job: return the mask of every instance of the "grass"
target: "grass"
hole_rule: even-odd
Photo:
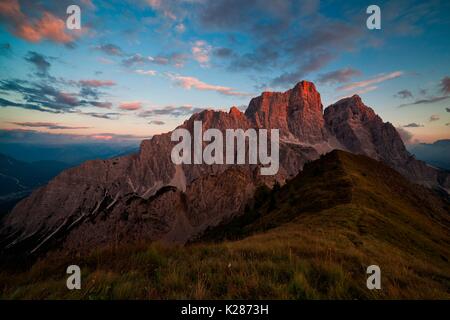
[[[225,226],[219,226],[216,238],[212,237],[214,230],[207,231],[207,237],[185,247],[158,243],[133,243],[99,249],[83,256],[69,256],[61,252],[54,252],[36,262],[30,269],[23,272],[0,271],[0,297],[4,299],[450,299],[450,236],[448,203],[437,198],[428,190],[412,185],[390,169],[368,158],[339,153],[335,153],[307,166],[302,174],[272,194],[263,193],[266,200],[259,203],[228,230]],[[82,272],[82,290],[69,291],[66,287],[66,267],[72,264],[80,265]],[[366,268],[374,264],[381,267],[382,290],[368,290],[366,286]]]

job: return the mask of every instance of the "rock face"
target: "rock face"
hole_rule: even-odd
[[[340,100],[326,109],[324,115],[325,122],[330,134],[334,136],[344,148],[353,153],[366,155],[370,157],[384,162],[392,167],[414,182],[431,187],[441,184],[447,186],[439,182],[439,172],[431,167],[427,166],[424,162],[416,160],[406,149],[400,136],[392,124],[388,122],[386,123],[375,113],[373,109],[365,105],[359,96],[355,95],[354,96]]]
[[[260,96],[252,99],[245,113],[246,116],[255,128],[275,128],[280,129],[280,135],[284,138],[296,140],[309,144],[321,143],[327,140],[327,133],[324,126],[323,111],[320,95],[317,91],[313,83],[302,81],[293,88],[283,93],[275,92],[265,92]]]
[[[344,99],[328,107],[324,115],[320,96],[312,82],[301,81],[292,89],[282,93],[265,92],[260,96],[251,100],[245,114],[233,107],[229,112],[207,110],[194,115],[180,126],[192,132],[194,121],[202,121],[203,129],[216,128],[222,131],[227,129],[280,128],[280,168],[276,176],[260,176],[258,165],[173,165],[170,156],[175,143],[170,140],[171,133],[161,134],[142,142],[139,153],[108,160],[88,161],[78,167],[64,171],[45,186],[33,192],[31,196],[21,201],[3,221],[0,227],[0,247],[4,252],[25,251],[29,253],[42,252],[55,245],[59,245],[68,250],[82,251],[119,242],[143,239],[184,243],[209,227],[242,213],[259,185],[271,186],[277,181],[281,183],[297,174],[306,162],[317,159],[322,154],[335,149],[341,149],[366,155],[383,161],[413,181],[430,186],[442,185],[448,189],[449,175],[431,168],[413,158],[406,150],[396,130],[391,124],[383,122],[372,109],[364,105],[358,96]]]

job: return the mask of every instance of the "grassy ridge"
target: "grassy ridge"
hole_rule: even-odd
[[[366,157],[352,155],[342,152],[334,152],[306,166],[304,172],[284,186],[265,195],[245,219],[241,218],[238,231],[221,226],[217,229],[215,242],[200,242],[183,247],[152,243],[123,244],[119,247],[102,249],[80,257],[55,252],[35,264],[29,271],[17,273],[0,272],[0,294],[1,298],[114,299],[179,299],[183,298],[206,299],[300,299],[446,298],[450,298],[450,219],[448,203],[436,197],[428,190],[411,184],[395,172],[382,164]],[[66,266],[76,264],[82,268],[82,290],[70,291],[66,289]],[[366,267],[373,264],[379,265],[382,272],[382,290],[371,291],[366,288]]]

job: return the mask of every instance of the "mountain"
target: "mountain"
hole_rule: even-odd
[[[154,243],[119,241],[104,249],[83,255],[65,250],[53,253],[40,261],[30,270],[13,274],[0,272],[0,281],[3,285],[0,294],[1,298],[128,299],[390,299],[449,299],[450,277],[450,202],[429,189],[412,183],[383,163],[365,156],[335,150],[305,165],[303,171],[283,185],[270,190],[264,187],[259,188],[243,215],[223,222],[220,226],[207,230],[195,242],[184,247]],[[83,269],[83,289],[71,291],[62,286],[57,275],[75,261]],[[378,265],[381,270],[381,290],[368,290],[366,286],[366,268],[371,265]]]
[[[436,141],[430,144],[428,143],[424,143],[416,144],[408,146],[408,150],[413,154],[414,154],[416,158],[426,162],[438,168],[441,168],[446,170],[450,170],[450,139],[445,139]]]
[[[363,154],[375,159],[383,161],[412,181],[430,187],[440,186],[448,190],[450,183],[447,174],[438,171],[421,161],[417,161],[406,149],[398,133],[393,125],[388,122],[384,123],[380,117],[375,113],[373,109],[365,105],[359,96],[355,95],[351,97],[343,99],[330,106],[325,110],[324,117],[328,128],[331,134],[335,136],[344,148],[344,149],[357,154]]]
[[[66,250],[83,251],[117,242],[138,240],[147,241],[162,240],[168,242],[186,243],[209,228],[244,213],[247,204],[261,185],[271,188],[277,184],[283,184],[297,175],[306,163],[318,159],[320,155],[336,149],[346,150],[383,161],[412,181],[434,188],[448,189],[450,185],[449,174],[437,170],[414,158],[406,150],[398,133],[392,125],[384,122],[356,96],[343,99],[323,110],[320,96],[313,83],[302,81],[292,89],[282,93],[265,93],[251,101],[245,114],[234,108],[227,112],[207,110],[194,115],[180,126],[192,132],[194,121],[199,120],[203,121],[203,129],[216,128],[222,131],[231,128],[280,128],[280,169],[275,176],[260,176],[258,165],[173,165],[170,156],[174,142],[170,141],[170,132],[142,141],[139,153],[106,160],[88,161],[77,167],[64,171],[45,186],[34,191],[31,196],[21,201],[3,221],[0,230],[0,245],[12,252],[20,248],[30,253],[38,253],[56,245],[63,246]]]
[[[320,95],[317,91],[313,83],[302,81],[297,84],[294,88],[283,93],[277,92],[265,92],[260,96],[252,99],[245,113],[246,116],[252,124],[252,127],[270,129],[274,128],[280,130],[281,137],[288,140],[290,139],[309,144],[322,143],[327,140],[328,136],[324,122],[322,105]]]
[[[56,161],[41,161],[29,163],[20,161],[2,154],[0,154],[0,213],[1,215],[12,209],[16,202],[25,196],[30,194],[32,190],[39,186],[43,185],[59,173],[68,167],[68,165],[64,163]]]

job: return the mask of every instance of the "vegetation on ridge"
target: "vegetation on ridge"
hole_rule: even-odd
[[[379,162],[368,158],[339,151],[335,151],[307,165],[302,173],[282,187],[270,192],[264,191],[256,198],[255,207],[239,220],[220,227],[205,234],[203,240],[184,247],[143,243],[127,244],[95,251],[86,256],[79,257],[60,252],[55,252],[40,260],[29,271],[16,273],[0,272],[0,294],[1,298],[112,299],[301,299],[450,298],[450,209],[448,202],[435,196],[431,191],[410,183],[396,172]],[[66,267],[72,264],[80,265],[82,272],[82,290],[69,291],[66,287]],[[381,266],[382,290],[368,290],[366,286],[366,268],[373,264]]]

